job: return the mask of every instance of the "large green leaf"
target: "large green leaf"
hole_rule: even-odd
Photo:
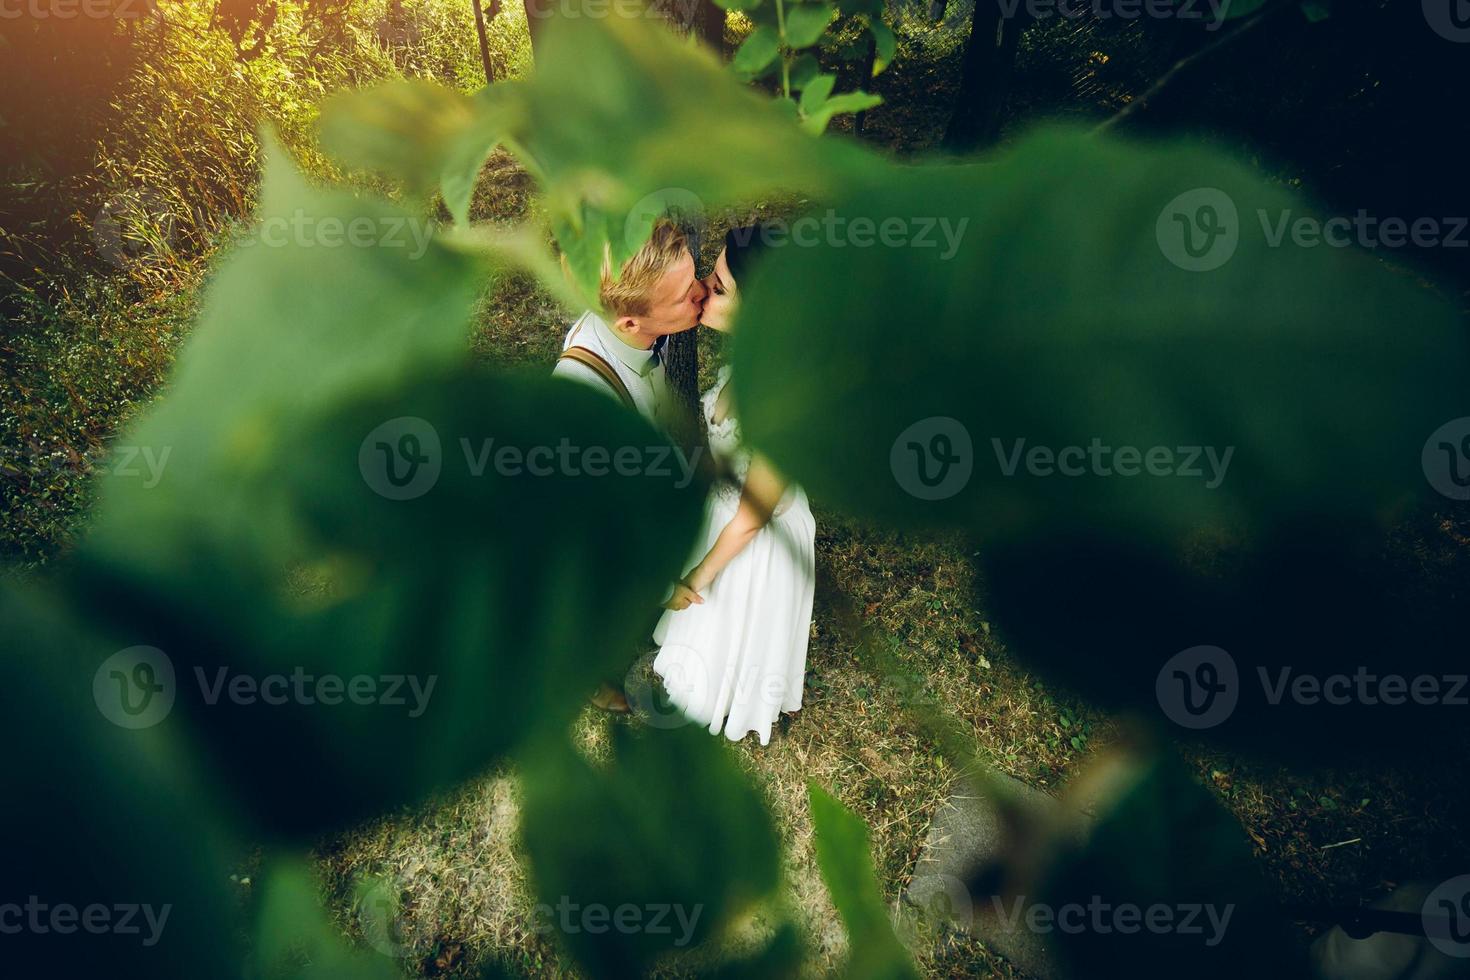
[[[730,65],[736,72],[749,77],[755,77],[766,71],[778,57],[780,49],[780,37],[776,30],[768,26],[762,25],[753,30],[736,51]]]
[[[0,589],[0,622],[5,623],[5,648],[0,673],[0,735],[10,750],[0,776],[0,791],[6,801],[0,823],[8,847],[0,869],[0,894],[22,910],[8,916],[0,951],[11,966],[31,964],[54,976],[239,977],[242,959],[227,878],[231,841],[196,759],[172,733],[131,727],[156,709],[147,689],[124,689],[136,675],[101,637],[78,628],[62,608],[41,593]]]
[[[837,12],[831,6],[822,2],[789,5],[786,9],[784,39],[788,47],[794,50],[800,50],[816,44]]]
[[[1135,756],[1114,752],[1094,762],[1092,771],[1078,781],[1088,783],[1098,815],[1079,847],[1061,850],[1037,894],[996,900],[1001,917],[1014,916],[1039,898],[1042,913],[1022,912],[1022,926],[1042,929],[1077,974],[1092,977],[1165,977],[1234,978],[1244,976],[1308,976],[1299,948],[1286,936],[1285,919],[1251,861],[1248,845],[1235,819],[1174,760],[1158,756]]]
[[[545,747],[526,761],[522,833],[538,897],[538,927],[559,937],[593,977],[640,976],[658,955],[691,947],[716,934],[776,888],[779,875],[779,845],[763,803],[722,742],[695,728],[636,735],[614,728],[611,765],[591,767],[563,744]],[[773,962],[787,961],[783,947],[772,951]]]
[[[1152,540],[1214,524],[1258,530],[1298,515],[1363,517],[1425,488],[1419,453],[1426,437],[1446,420],[1467,414],[1465,335],[1454,313],[1416,283],[1360,254],[1333,248],[1272,247],[1254,216],[1303,213],[1302,202],[1217,153],[1179,146],[1138,148],[1062,131],[1036,135],[988,165],[904,169],[877,185],[840,196],[821,233],[772,252],[742,311],[734,377],[747,435],[816,493],[856,511],[903,521],[964,526],[986,536],[1017,536],[1065,523],[1095,524]],[[1141,460],[1121,461],[1141,476],[1111,476],[1111,458],[1095,468],[1086,457],[1030,466],[1024,454],[1092,443],[1113,447],[1170,447],[1175,468],[1187,469],[1179,447],[1209,447],[1230,460],[1219,482],[1202,451],[1191,458],[1204,477],[1148,476]],[[1219,267],[1197,272],[1178,238],[1178,221],[1192,220],[1223,201],[1240,216],[1215,243]],[[915,463],[939,476],[940,435],[950,439],[952,486],[924,487]]]
[[[898,522],[963,527],[978,537],[989,602],[1008,641],[1063,680],[1162,719],[1159,676],[1174,655],[1203,644],[1224,648],[1237,668],[1236,712],[1209,733],[1277,747],[1414,743],[1447,712],[1399,712],[1357,696],[1341,707],[1270,696],[1283,668],[1314,674],[1455,674],[1453,603],[1421,600],[1381,558],[1387,521],[1430,492],[1420,460],[1427,438],[1447,421],[1470,415],[1466,330],[1454,312],[1412,278],[1356,251],[1273,242],[1267,231],[1306,210],[1299,199],[1218,153],[1180,146],[1131,147],[1061,131],[1031,137],[990,164],[899,170],[881,185],[838,198],[816,228],[768,251],[739,316],[733,378],[745,434],[813,494],[857,513]],[[863,239],[845,222],[870,221]],[[896,222],[885,248],[881,227]]]
[[[321,890],[305,858],[276,858],[260,873],[259,896],[254,953],[258,974],[278,980],[393,980],[403,975],[395,962],[377,950],[352,949],[338,927],[328,919],[321,902]]]
[[[817,783],[810,781],[809,796],[818,866],[849,936],[849,954],[844,976],[855,978],[900,978],[917,976],[912,960],[892,928],[873,867],[866,825]]]
[[[860,91],[854,91],[833,96],[814,106],[807,114],[803,124],[807,131],[817,135],[821,134],[834,116],[851,112],[861,112],[881,104],[883,100],[881,96]]]
[[[412,196],[421,198],[439,189],[451,214],[459,224],[466,221],[475,179],[496,144],[513,125],[514,114],[519,108],[513,81],[490,87],[471,98],[427,79],[393,82],[332,97],[323,106],[320,127],[322,146],[348,167],[373,170],[399,180]]]
[[[700,512],[699,491],[663,436],[595,391],[547,377],[520,379],[466,368],[426,373],[411,383],[345,402],[322,418],[278,435],[272,479],[230,488],[228,470],[201,482],[199,499],[177,499],[166,480],[157,488],[167,519],[114,493],[103,511],[98,538],[83,554],[82,580],[91,604],[170,657],[180,681],[178,714],[205,732],[222,765],[243,784],[242,794],[277,831],[311,832],[411,800],[477,773],[542,727],[565,725],[600,679],[620,676],[689,546]],[[212,694],[224,680],[305,674],[305,692],[276,705]],[[257,521],[227,526],[214,508],[215,486],[257,506]],[[316,593],[291,594],[286,583],[291,570],[304,570]],[[357,676],[374,679],[359,700],[343,697],[341,688]]]
[[[483,279],[481,262],[430,239],[416,257],[391,247],[249,246],[225,260],[163,401],[120,442],[167,458],[156,481],[136,478],[116,466],[101,486],[99,514],[72,577],[84,604],[117,624],[120,646],[146,642],[165,651],[180,678],[178,716],[199,727],[272,830],[311,832],[394,805],[479,771],[541,724],[562,723],[604,675],[617,675],[686,551],[701,504],[662,436],[592,391],[547,378],[501,378],[468,366],[467,316]],[[239,703],[218,689],[235,678],[296,677],[379,678],[373,690],[398,706],[328,695],[340,703],[292,694],[285,704]],[[262,215],[300,214],[311,221],[393,216],[381,203],[309,192],[277,168],[270,173]],[[643,469],[596,475],[560,462],[562,444],[609,458],[627,446]],[[536,447],[559,454],[549,475],[500,473],[484,455]],[[389,464],[399,473],[438,474],[421,485],[393,486]]]
[[[548,22],[536,72],[518,97],[525,99],[512,138],[521,153],[535,161],[544,180],[548,206],[565,252],[600,256],[607,243],[617,264],[640,247],[651,225],[648,198],[675,195],[703,209],[734,204],[775,191],[820,194],[847,183],[876,164],[852,144],[814,140],[771,100],[740,84],[710,52],[678,41],[657,25],[626,18],[566,17]],[[591,261],[572,262],[585,292],[596,294]],[[765,66],[775,50],[753,39],[746,56]],[[605,216],[605,222],[583,220],[592,212]],[[566,237],[570,234],[589,238],[584,243]]]

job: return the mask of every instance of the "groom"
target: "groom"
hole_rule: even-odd
[[[660,219],[654,226],[651,238],[626,262],[614,280],[610,259],[604,259],[599,294],[602,313],[587,310],[571,325],[553,374],[587,384],[640,414],[671,437],[677,445],[686,409],[668,385],[661,351],[668,336],[691,329],[698,323],[708,291],[696,275],[696,267],[684,233],[669,219]],[[624,693],[615,685],[604,681],[592,699],[593,704],[605,710],[625,713],[630,709]]]

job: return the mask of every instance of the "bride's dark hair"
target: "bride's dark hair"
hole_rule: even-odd
[[[753,266],[757,266],[766,250],[767,226],[761,222],[749,225],[730,229],[725,236],[724,245],[727,263],[738,287],[747,280],[747,276]]]

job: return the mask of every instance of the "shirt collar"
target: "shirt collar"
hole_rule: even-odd
[[[594,313],[592,317],[593,326],[607,351],[640,377],[646,377],[653,369],[655,361],[653,348],[643,349],[632,346],[599,316]]]

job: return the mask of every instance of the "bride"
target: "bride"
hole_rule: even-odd
[[[660,648],[653,665],[674,705],[690,718],[735,741],[754,731],[762,745],[768,744],[772,725],[782,712],[794,712],[801,707],[814,589],[814,521],[804,492],[778,475],[766,460],[741,445],[739,421],[731,412],[728,365],[720,370],[716,384],[701,398],[701,414],[712,454],[723,476],[707,503],[705,523],[695,551],[696,561],[675,588],[653,635]],[[762,248],[760,225],[730,230],[706,284],[709,294],[699,322],[722,333],[730,330],[739,302],[739,284],[746,282]]]

